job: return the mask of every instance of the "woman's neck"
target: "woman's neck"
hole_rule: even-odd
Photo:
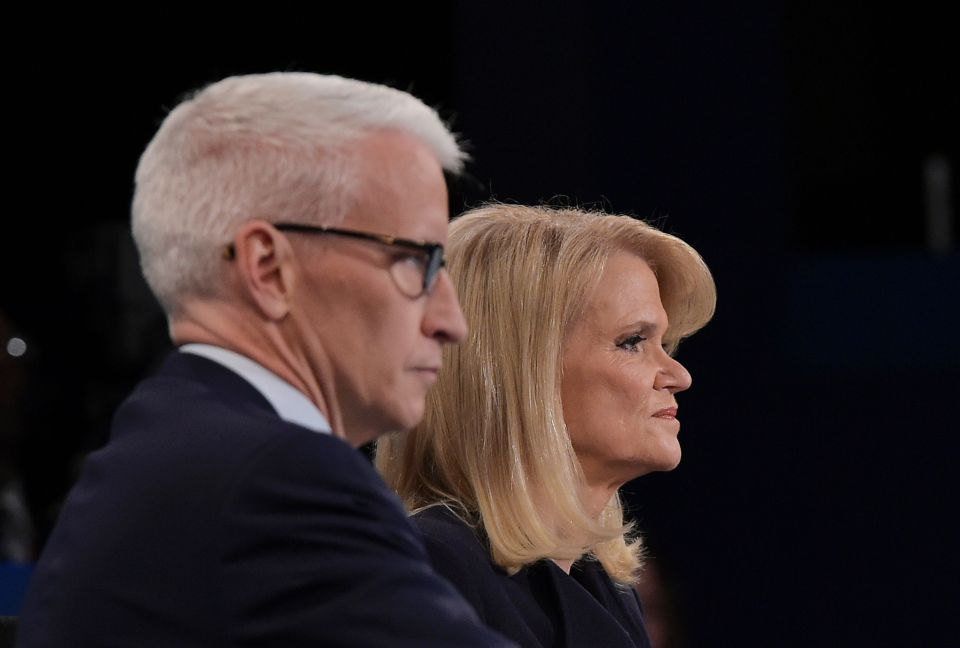
[[[615,496],[621,484],[588,484],[584,489],[582,497],[585,512],[593,519],[599,521],[610,500]],[[551,560],[566,573],[569,574],[575,561],[574,559],[562,559],[552,558]]]

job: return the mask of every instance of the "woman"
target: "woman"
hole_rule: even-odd
[[[671,355],[681,339],[702,327],[712,317],[716,296],[712,277],[699,255],[686,243],[629,217],[535,207],[493,205],[474,210],[453,223],[449,237],[450,269],[471,329],[466,342],[445,352],[440,379],[428,398],[424,422],[412,432],[381,440],[377,450],[377,466],[412,511],[437,570],[455,584],[485,622],[524,646],[649,646],[638,601],[631,586],[638,580],[643,550],[624,521],[617,489],[629,480],[650,472],[674,469],[680,458],[675,394],[690,387],[690,375]]]

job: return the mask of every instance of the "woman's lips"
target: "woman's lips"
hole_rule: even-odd
[[[675,419],[677,415],[678,409],[677,407],[668,407],[670,408],[665,408],[658,411],[653,414],[653,417],[659,418],[670,419]]]

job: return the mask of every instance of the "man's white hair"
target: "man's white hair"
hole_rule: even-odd
[[[435,111],[407,93],[380,85],[335,76],[306,73],[270,73],[226,78],[203,89],[177,106],[166,118],[138,162],[131,223],[146,280],[169,316],[175,313],[185,297],[209,297],[219,293],[218,265],[221,252],[241,223],[256,218],[274,222],[285,220],[333,225],[345,216],[359,181],[349,144],[377,130],[397,130],[411,135],[431,148],[443,169],[459,173],[466,155]]]

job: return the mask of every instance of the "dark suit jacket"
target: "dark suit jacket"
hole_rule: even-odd
[[[141,383],[116,413],[109,443],[89,457],[40,560],[21,617],[19,644],[25,648],[45,646],[401,646],[488,646],[508,643],[481,625],[467,603],[431,570],[422,544],[398,502],[364,457],[339,439],[281,421],[265,399],[240,376],[205,358],[176,352],[156,375]]]
[[[650,644],[644,625],[639,600],[634,590],[617,587],[596,561],[577,561],[568,575],[552,561],[546,560],[524,568],[512,577],[491,561],[485,540],[444,506],[434,506],[415,515],[413,519],[422,532],[427,549],[436,570],[454,584],[471,604],[485,623],[522,646],[531,648],[558,647],[649,648]]]

